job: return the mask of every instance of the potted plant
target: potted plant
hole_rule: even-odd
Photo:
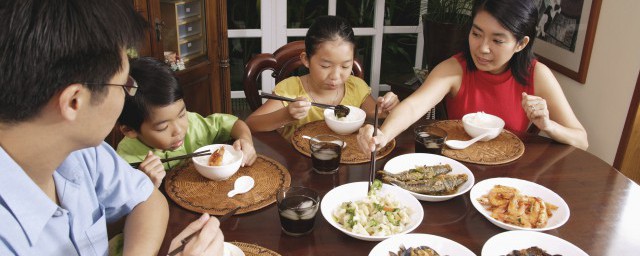
[[[465,39],[468,35],[468,29],[470,28],[473,0],[421,0],[423,3],[420,12],[423,22],[423,28],[425,43],[425,59],[428,69],[432,68],[439,63],[460,51],[464,45]]]

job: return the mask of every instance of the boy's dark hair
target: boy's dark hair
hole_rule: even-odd
[[[122,67],[122,51],[137,44],[143,38],[147,23],[134,9],[130,0],[2,0],[0,5],[0,69],[0,123],[16,123],[28,120],[36,116],[55,94],[73,83],[98,83],[86,86],[92,93],[92,103],[99,103],[106,95],[105,85]]]
[[[134,130],[140,133],[140,128],[145,119],[149,117],[150,108],[167,106],[183,98],[183,94],[182,90],[169,66],[166,64],[150,57],[143,57],[130,60],[130,76],[135,79],[139,87],[135,96],[126,96],[124,106],[121,114],[118,119],[119,125],[125,125]]]
[[[514,77],[518,83],[527,86],[528,84],[527,79],[530,75],[530,71],[533,59],[535,58],[532,48],[536,34],[536,27],[538,15],[538,11],[533,1],[513,0],[477,0],[474,5],[472,18],[474,18],[479,11],[485,11],[495,18],[499,23],[513,34],[519,43],[525,36],[529,36],[529,41],[526,47],[513,55],[508,64]],[[477,69],[471,56],[468,39],[464,51],[468,70],[473,71]]]
[[[315,52],[317,46],[321,43],[329,41],[341,40],[352,43],[355,49],[356,43],[353,29],[347,20],[338,16],[321,16],[316,18],[313,24],[308,29],[305,39],[305,51],[309,59]]]

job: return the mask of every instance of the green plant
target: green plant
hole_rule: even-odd
[[[426,2],[426,4],[422,4],[422,7],[419,13],[426,19],[437,22],[464,25],[468,23],[471,17],[471,13],[473,4],[473,0],[421,0],[421,2]]]

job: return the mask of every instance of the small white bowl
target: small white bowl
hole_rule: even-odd
[[[548,188],[532,182],[524,180],[512,178],[490,178],[477,183],[470,191],[470,198],[473,205],[483,216],[498,227],[508,230],[544,231],[558,228],[568,221],[570,214],[570,209],[564,200],[557,194]],[[527,228],[515,225],[509,224],[499,221],[491,216],[491,212],[483,207],[477,199],[487,194],[496,185],[500,185],[512,187],[518,189],[522,195],[539,197],[544,201],[559,207],[557,210],[552,211],[553,215],[549,218],[546,226],[541,228]]]
[[[355,107],[351,106],[347,106],[350,110],[349,114],[342,120],[338,120],[335,116],[333,109],[324,109],[324,118],[326,123],[331,130],[340,135],[348,135],[353,133],[357,131],[362,126],[364,122],[366,117],[366,113],[362,109]]]
[[[506,123],[500,117],[482,112],[478,112],[476,113],[470,113],[463,116],[462,121],[465,132],[473,138],[489,132],[487,133],[491,133],[480,141],[488,141],[497,137],[502,131]]]
[[[357,234],[347,230],[333,218],[333,212],[344,202],[352,202],[364,199],[367,196],[368,182],[354,182],[342,185],[332,189],[323,198],[320,206],[323,217],[334,227],[344,233],[350,236],[361,240],[370,241],[381,241],[385,239],[396,235],[409,233],[420,225],[424,216],[424,211],[422,206],[418,200],[407,192],[399,187],[383,184],[381,189],[378,193],[381,195],[392,194],[395,201],[408,208],[411,220],[411,224],[403,231],[396,234],[385,236],[373,236]]]
[[[438,155],[423,153],[411,153],[394,157],[385,164],[384,171],[395,174],[414,168],[417,166],[422,166],[426,165],[431,166],[435,165],[448,164],[452,167],[452,171],[447,174],[467,174],[468,180],[458,188],[456,193],[449,195],[429,195],[412,192],[407,190],[411,195],[422,201],[437,202],[448,200],[466,193],[472,188],[475,182],[474,176],[470,169],[461,163],[450,158]]]
[[[221,166],[210,166],[208,165],[210,154],[208,155],[193,157],[192,160],[197,171],[203,176],[210,179],[219,181],[227,179],[236,173],[240,167],[243,159],[243,153],[234,149],[233,146],[224,144],[214,144],[210,145],[204,146],[193,152],[200,152],[198,151],[208,150],[212,153],[220,147],[225,147],[225,154],[224,154]]]

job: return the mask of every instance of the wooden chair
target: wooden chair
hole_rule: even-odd
[[[273,70],[272,76],[275,80],[275,84],[291,76],[293,72],[304,66],[300,59],[300,55],[305,49],[304,41],[293,41],[277,49],[273,54],[269,53],[261,53],[251,58],[246,65],[243,80],[245,96],[250,107],[254,111],[262,105],[262,101],[259,95],[258,79],[263,71],[268,70]],[[363,68],[359,61],[355,60],[354,61],[352,74],[363,79],[364,75]]]

